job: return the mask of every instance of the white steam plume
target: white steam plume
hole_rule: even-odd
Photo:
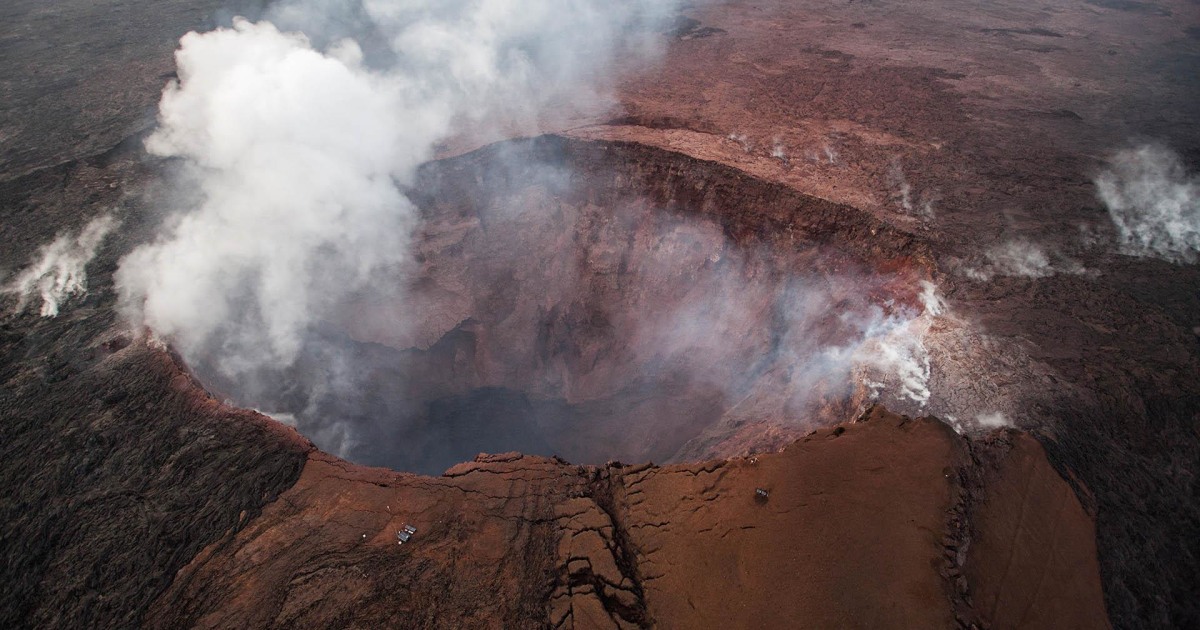
[[[347,297],[370,286],[379,273],[395,278],[409,263],[409,240],[416,221],[414,208],[398,187],[410,182],[417,166],[432,157],[434,146],[454,134],[486,123],[529,123],[549,101],[587,106],[617,50],[651,51],[648,24],[671,11],[675,3],[649,0],[449,0],[441,2],[365,0],[358,15],[377,39],[381,34],[394,54],[387,68],[367,64],[359,44],[344,38],[318,50],[312,43],[326,36],[282,32],[270,23],[236,19],[231,28],[184,36],[176,56],[179,79],[164,90],[158,130],[146,143],[150,153],[183,159],[200,195],[156,242],[137,249],[124,259],[116,277],[124,311],[131,320],[169,338],[190,360],[206,354],[229,377],[261,367],[285,367],[296,359],[308,331],[331,316]],[[313,0],[286,3],[273,12],[290,24],[322,24],[322,17],[341,11],[336,5]]]
[[[851,355],[856,364],[868,374],[863,380],[875,399],[891,385],[899,398],[914,401],[922,408],[929,402],[932,393],[929,384],[932,371],[930,357],[925,344],[926,334],[936,318],[946,312],[946,305],[932,282],[921,281],[922,290],[918,297],[922,307],[919,312],[902,308],[885,315],[877,309],[874,317],[864,329],[863,335]]]
[[[1111,158],[1109,167],[1095,179],[1099,196],[1105,205],[1117,230],[1122,252],[1131,255],[1159,258],[1174,263],[1194,263],[1200,250],[1200,176],[1188,172],[1179,156],[1165,146],[1149,144],[1118,152]]]
[[[887,276],[869,277],[856,274],[790,275],[778,282],[766,280],[758,265],[770,255],[746,256],[725,241],[718,259],[722,266],[703,278],[689,278],[687,290],[697,297],[676,308],[657,307],[658,320],[640,329],[635,347],[670,358],[672,364],[687,365],[692,378],[698,377],[727,388],[728,398],[746,397],[730,413],[749,413],[755,421],[778,415],[804,422],[822,402],[849,396],[857,386],[865,386],[875,400],[886,394],[891,405],[905,400],[923,408],[930,399],[931,360],[924,341],[929,327],[947,309],[934,284],[923,280],[915,305],[904,305],[890,299],[882,302],[869,296],[873,289],[896,279]],[[681,251],[710,249],[723,242],[719,230],[699,224],[690,227],[701,247],[667,247],[671,258],[662,265],[694,266]],[[769,351],[748,340],[755,335],[770,335],[772,326],[778,338]],[[733,385],[739,377],[754,374],[754,385]],[[772,407],[768,400],[776,400],[779,407]],[[670,276],[683,276],[672,269]]]
[[[37,260],[0,288],[0,292],[17,296],[16,312],[23,312],[29,305],[29,298],[36,295],[41,299],[40,314],[44,317],[57,317],[63,303],[73,296],[86,294],[87,288],[86,268],[106,236],[118,225],[118,221],[109,215],[104,215],[91,220],[77,235],[61,234],[52,242],[40,248]]]
[[[910,216],[914,216],[926,219],[933,219],[935,215],[934,204],[938,199],[939,195],[934,191],[927,195],[922,194],[919,198],[915,198],[913,187],[908,180],[898,158],[893,160],[888,173],[888,178],[891,184],[897,187],[896,202],[903,213]],[[836,155],[826,146],[826,150],[830,163],[834,162]]]
[[[995,412],[976,414],[973,420],[960,420],[957,416],[949,414],[944,417],[945,422],[951,426],[957,433],[974,435],[986,433],[1003,427],[1014,427],[1015,425],[1006,415],[999,411]]]
[[[1014,425],[1002,412],[991,412],[993,413],[980,414],[976,416],[975,421],[980,428],[987,430],[1003,427],[1009,427]]]
[[[770,152],[771,157],[779,160],[786,165],[789,163],[788,153],[785,146],[779,138],[774,138],[771,153]]]
[[[980,281],[987,281],[996,276],[1015,276],[1031,278],[1042,278],[1061,273],[1079,274],[1085,271],[1079,263],[1060,255],[1052,255],[1039,245],[1025,240],[1018,239],[1008,241],[991,247],[984,253],[985,261],[982,265],[964,268],[964,274],[969,278]]]

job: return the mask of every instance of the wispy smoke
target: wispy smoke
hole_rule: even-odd
[[[1013,426],[1013,424],[1003,413],[997,412],[980,414],[975,417],[975,422],[980,428],[987,429],[991,429],[1009,426]]]
[[[849,396],[859,387],[865,387],[872,398],[886,397],[893,405],[907,401],[922,409],[930,398],[931,360],[924,341],[929,327],[947,308],[932,283],[923,282],[911,303],[900,303],[889,295],[913,291],[905,282],[887,274],[839,272],[815,274],[787,269],[780,278],[768,271],[779,254],[740,251],[721,236],[719,228],[699,221],[689,226],[688,246],[681,245],[679,231],[659,238],[673,245],[658,248],[670,255],[650,277],[685,277],[686,296],[674,305],[655,304],[656,318],[639,325],[634,346],[660,357],[663,363],[686,366],[689,376],[719,386],[727,403],[737,402],[728,413],[756,421],[784,419],[784,423],[809,423],[822,406]],[[715,249],[722,253],[705,266],[701,257]]]
[[[863,374],[863,384],[869,388],[874,399],[891,387],[900,398],[916,402],[921,409],[928,403],[931,396],[929,385],[932,370],[931,363],[925,340],[929,328],[937,318],[946,311],[946,304],[938,294],[935,285],[927,281],[921,281],[922,290],[918,297],[920,308],[899,308],[884,317],[879,310],[875,312],[852,355]]]
[[[1105,205],[1117,230],[1122,251],[1129,255],[1154,257],[1176,263],[1194,263],[1200,250],[1200,177],[1188,172],[1179,156],[1165,146],[1150,144],[1117,152],[1111,159],[1109,168],[1102,172],[1095,180],[1099,196]]]
[[[1013,422],[1001,412],[986,413],[976,414],[973,419],[963,420],[954,415],[947,415],[943,418],[955,431],[961,434],[976,434],[989,432],[999,428],[1015,426]]]
[[[736,143],[747,153],[751,153],[754,148],[754,144],[746,134],[730,133],[727,137]]]
[[[1041,245],[1020,239],[1015,239],[990,247],[985,251],[983,264],[964,267],[963,272],[967,277],[980,281],[986,281],[998,276],[1014,276],[1032,278],[1042,278],[1061,273],[1077,274],[1086,271],[1079,263],[1064,256],[1048,253]]]
[[[450,0],[443,2],[363,1],[350,18],[344,8],[316,1],[286,2],[272,13],[285,23],[305,26],[311,35],[283,32],[270,23],[236,19],[231,28],[184,36],[176,56],[179,79],[164,90],[158,129],[146,146],[156,155],[183,158],[202,200],[188,206],[158,240],[123,259],[117,278],[125,314],[173,341],[190,359],[208,354],[228,376],[267,365],[285,366],[295,361],[306,333],[331,315],[347,297],[372,285],[381,272],[394,277],[410,264],[409,239],[416,222],[414,208],[400,189],[442,140],[478,125],[530,125],[548,101],[586,107],[598,101],[610,63],[617,51],[653,52],[651,25],[674,8],[674,2],[575,0]],[[362,47],[352,39],[332,39],[322,28],[364,30],[362,36],[385,41],[389,59],[366,61]]]
[[[770,153],[771,157],[779,160],[786,165],[789,163],[789,157],[785,146],[779,138],[775,138],[773,141],[773,145]]]
[[[895,158],[889,167],[888,178],[891,184],[896,187],[895,200],[901,211],[907,215],[920,217],[926,219],[933,219],[935,215],[934,203],[938,200],[939,195],[935,191],[927,195],[916,196],[899,160]],[[830,154],[830,163],[835,158]]]
[[[0,288],[0,292],[17,296],[16,312],[23,312],[29,307],[31,297],[40,298],[40,314],[44,317],[54,317],[58,315],[61,307],[70,297],[87,294],[87,277],[86,268],[106,236],[118,225],[118,221],[109,215],[104,215],[91,220],[77,235],[61,234],[53,242],[40,248],[35,261]]]
[[[838,154],[836,150],[829,145],[825,145],[823,148],[823,152],[826,158],[826,161],[830,164],[835,164],[838,158]]]
[[[921,281],[922,289],[919,298],[922,311],[902,310],[899,316],[893,316],[886,335],[879,340],[880,352],[875,357],[873,363],[884,375],[893,374],[898,382],[900,395],[916,402],[922,407],[929,402],[931,395],[929,384],[931,373],[931,363],[925,340],[926,336],[933,321],[947,311],[947,307],[943,299],[938,295],[936,285],[927,281]]]
[[[850,265],[831,253],[734,242],[714,220],[652,206],[635,198],[595,205],[563,203],[574,195],[588,196],[551,168],[533,166],[514,179],[515,190],[470,190],[472,203],[426,215],[413,246],[422,262],[402,303],[388,308],[365,295],[347,332],[363,345],[346,349],[346,363],[336,354],[319,356],[322,380],[306,383],[307,399],[257,403],[292,421],[321,446],[360,461],[419,467],[434,472],[479,450],[499,447],[493,440],[467,451],[460,417],[438,416],[437,407],[451,404],[467,415],[482,404],[489,417],[468,431],[474,436],[530,423],[572,461],[596,461],[598,449],[636,460],[669,458],[692,433],[708,428],[765,423],[799,429],[846,418],[854,396],[867,395],[916,412],[930,399],[931,360],[924,337],[945,308],[931,283],[914,287],[910,279]],[[444,454],[434,463],[421,463],[453,441],[464,451]],[[508,448],[546,449],[530,435]],[[485,173],[519,161],[510,155],[488,165]],[[392,321],[369,322],[373,312],[394,313]],[[407,320],[408,328],[397,335],[397,319]],[[450,164],[447,171],[475,179]]]

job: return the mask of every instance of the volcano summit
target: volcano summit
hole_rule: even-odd
[[[1200,626],[1196,462],[1200,456],[1200,82],[1200,11],[1186,0],[1057,2],[797,3],[499,0],[321,2],[16,2],[2,10],[0,136],[0,511],[4,523],[0,624],[9,627],[794,627],[1159,628]]]

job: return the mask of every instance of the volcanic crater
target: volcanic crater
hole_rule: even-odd
[[[554,135],[478,147],[512,134],[448,139],[436,158],[400,184],[414,205],[409,244],[365,291],[328,290],[294,367],[229,377],[226,348],[192,353],[183,334],[127,317],[117,272],[191,203],[172,176],[179,164],[144,151],[165,79],[182,75],[171,56],[184,32],[218,27],[241,2],[15,3],[5,15],[5,101],[0,108],[0,267],[16,275],[49,261],[47,246],[76,243],[94,220],[119,221],[105,240],[40,280],[87,276],[86,293],[66,295],[55,317],[40,316],[35,292],[4,293],[0,336],[0,517],[6,522],[0,627],[1199,627],[1196,465],[1200,400],[1200,266],[1126,251],[1096,178],[1144,140],[1180,154],[1165,191],[1193,190],[1198,166],[1196,7],[1181,0],[1153,0],[1154,12],[1107,3],[705,3],[683,7],[657,67],[616,59],[611,111],[587,113],[553,101],[535,128]],[[891,327],[913,321],[933,363],[913,373],[870,365]],[[291,231],[274,227],[278,214],[242,230],[277,267]],[[322,285],[345,269],[334,256],[288,287]],[[928,317],[927,279],[946,297],[944,316]],[[895,377],[928,377],[924,406]],[[239,285],[210,299],[240,308]],[[319,80],[312,96],[344,93]],[[312,98],[267,99],[307,108]]]
[[[684,461],[776,448],[821,424],[833,424],[855,413],[871,395],[853,352],[880,329],[920,314],[919,288],[932,267],[920,241],[862,211],[799,193],[719,164],[640,144],[544,137],[503,142],[425,165],[407,192],[421,213],[413,238],[414,263],[387,273],[369,290],[358,292],[310,336],[295,367],[250,378],[229,378],[219,368],[219,354],[192,363],[205,385],[237,404],[257,408],[292,423],[320,446],[360,463],[435,474],[480,452],[519,451],[593,464],[609,461]]]

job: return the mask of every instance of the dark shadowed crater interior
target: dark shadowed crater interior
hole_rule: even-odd
[[[831,351],[851,345],[866,321],[912,305],[920,257],[911,238],[855,210],[761,182],[729,168],[646,147],[545,138],[499,144],[424,167],[409,193],[423,215],[412,246],[414,261],[340,307],[338,316],[312,335],[300,363],[285,373],[230,382],[202,365],[193,366],[214,391],[295,425],[321,447],[361,463],[436,474],[481,452],[518,451],[562,457],[575,463],[665,461],[703,457],[729,445],[761,446],[766,434],[750,427],[774,427],[777,442],[825,417],[842,420],[857,394],[842,371],[830,369]]]

